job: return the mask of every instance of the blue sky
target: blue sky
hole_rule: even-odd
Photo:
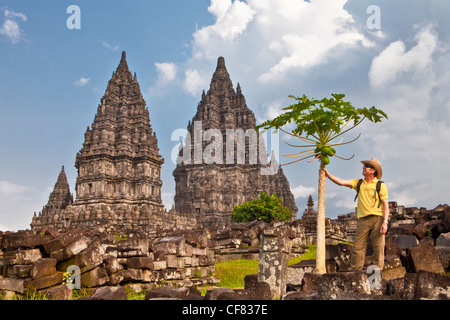
[[[92,1],[12,1],[0,0],[0,229],[18,230],[28,228],[34,211],[39,212],[46,203],[63,164],[73,193],[77,174],[74,164],[76,153],[81,149],[86,128],[91,124],[112,73],[119,63],[122,50],[126,51],[129,69],[136,74],[150,113],[151,124],[159,140],[159,147],[166,162],[162,167],[163,201],[170,210],[174,193],[172,150],[177,143],[170,138],[175,129],[185,128],[194,115],[203,90],[207,90],[219,56],[224,56],[234,87],[239,82],[248,105],[255,113],[258,123],[278,115],[282,107],[292,104],[291,94],[319,98],[342,92],[356,107],[376,106],[389,114],[389,120],[379,124],[365,123],[349,135],[349,139],[362,132],[362,137],[352,145],[340,148],[337,154],[356,157],[349,161],[333,160],[328,169],[336,175],[348,179],[361,177],[361,161],[375,157],[382,163],[390,199],[402,205],[433,208],[439,204],[448,203],[447,160],[450,156],[450,19],[450,3],[445,0],[383,1],[347,0],[252,0]],[[316,199],[318,164],[301,163],[283,167],[302,215],[309,193]],[[326,215],[331,218],[354,210],[354,192],[328,182],[326,188]],[[71,4],[80,7],[80,29],[68,29],[67,21],[72,15],[65,12]],[[292,152],[283,142],[287,137],[280,136],[281,152]]]

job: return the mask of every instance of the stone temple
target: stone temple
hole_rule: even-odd
[[[145,229],[152,228],[156,225],[173,226],[181,223],[177,216],[166,212],[161,199],[162,182],[160,176],[161,167],[164,161],[159,152],[157,139],[150,124],[149,111],[143,98],[136,75],[132,75],[128,67],[124,51],[120,62],[110,81],[98,107],[92,126],[87,128],[82,148],[76,156],[75,166],[79,172],[76,182],[76,200],[73,202],[63,168],[48,203],[39,214],[34,216],[31,224],[32,230],[44,226],[51,226],[59,228],[74,227],[90,227],[99,226],[115,229]]]
[[[255,198],[262,192],[282,196],[284,205],[290,207],[292,219],[296,218],[297,208],[287,180],[282,170],[274,160],[269,161],[263,140],[258,138],[255,129],[256,121],[253,112],[249,109],[239,84],[235,91],[225,65],[225,59],[220,57],[208,91],[203,93],[195,115],[188,125],[189,138],[180,147],[180,154],[173,174],[176,184],[175,208],[167,212],[161,200],[161,182],[160,173],[164,160],[159,152],[158,141],[150,123],[149,111],[143,98],[136,75],[129,71],[125,52],[123,52],[119,65],[109,81],[104,95],[101,99],[92,125],[86,129],[83,146],[76,156],[75,165],[78,171],[76,183],[76,200],[72,196],[63,167],[48,202],[39,214],[33,215],[31,230],[37,230],[45,226],[58,228],[89,227],[100,226],[110,231],[133,230],[152,232],[159,229],[189,229],[198,227],[217,228],[221,229],[230,224],[234,206]]]
[[[290,208],[292,219],[296,219],[297,209],[294,198],[291,192],[289,183],[280,167],[273,160],[267,164],[267,154],[263,140],[259,139],[255,130],[256,122],[254,114],[248,107],[240,85],[234,90],[233,85],[226,67],[224,58],[220,56],[208,91],[203,93],[197,108],[197,112],[187,126],[188,138],[181,148],[176,168],[173,173],[176,184],[175,209],[179,215],[196,218],[202,225],[209,227],[218,227],[229,224],[231,220],[231,214],[235,206],[258,197],[260,193],[275,194],[283,198],[283,204]]]

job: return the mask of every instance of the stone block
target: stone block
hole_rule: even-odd
[[[154,279],[153,273],[151,270],[135,269],[128,269],[123,271],[122,272],[124,277],[123,282],[152,282]]]
[[[123,269],[123,267],[119,262],[118,258],[117,258],[113,256],[106,256],[103,260],[103,265],[109,276],[110,275],[115,274]]]
[[[428,228],[422,223],[419,223],[421,224],[417,224],[413,229],[413,233],[419,238],[417,239],[421,239],[427,236],[428,232]]]
[[[85,229],[78,228],[76,229],[72,229],[62,234],[48,243],[44,245],[44,247],[45,251],[49,254],[52,252],[56,251],[65,247],[69,245],[77,240],[82,237],[85,233]]]
[[[319,300],[337,300],[341,294],[345,292],[360,293],[370,294],[370,289],[368,283],[368,279],[367,274],[363,271],[349,271],[351,272],[328,273],[321,276],[318,286],[318,296]]]
[[[50,300],[71,300],[73,292],[67,285],[64,284],[50,288],[41,290],[40,293]]]
[[[417,247],[410,248],[408,252],[409,263],[410,263],[412,268],[416,273],[420,270],[444,274],[444,270],[441,262],[438,256],[434,247],[428,246],[415,246]]]
[[[4,260],[5,264],[12,265],[24,265],[31,264],[38,260],[42,258],[42,255],[39,249],[29,249],[25,250],[9,251],[4,253]]]
[[[31,271],[32,265],[15,265],[11,266],[8,266],[8,277],[13,277],[26,278],[31,276]]]
[[[26,291],[24,285],[25,279],[4,278],[0,278],[0,290],[4,290],[11,291],[22,294]]]
[[[138,269],[142,269],[153,270],[153,259],[150,257],[132,257],[127,259],[127,268]]]
[[[436,252],[438,255],[442,265],[444,269],[448,269],[450,266],[450,247],[435,247]]]
[[[7,233],[3,235],[1,244],[1,248],[10,251],[20,249],[26,249],[35,248],[43,245],[51,241],[52,237],[48,235],[44,235],[36,234],[34,232],[27,230],[23,230],[15,233]]]
[[[302,291],[317,291],[319,282],[322,275],[323,274],[314,273],[312,272],[308,272],[304,274],[304,275],[301,286]]]
[[[100,265],[103,261],[104,255],[104,249],[98,240],[96,240],[89,244],[88,248],[87,248],[77,255],[69,259],[64,261],[57,264],[57,269],[61,271],[66,272],[67,268],[72,265],[79,266],[81,273],[83,273],[93,269]]]
[[[157,271],[162,270],[167,268],[167,261],[154,261],[152,262],[153,266],[153,270]]]
[[[179,264],[177,256],[174,254],[168,254],[166,257],[167,264],[167,268],[178,268]]]
[[[55,286],[62,283],[63,281],[63,274],[62,272],[58,272],[54,274],[49,276],[36,279],[26,279],[24,283],[25,288],[29,290],[39,290]]]
[[[89,288],[101,286],[107,283],[109,279],[106,270],[102,267],[96,267],[96,268],[81,274],[81,286],[84,286]]]
[[[220,287],[212,289],[211,289],[206,292],[205,296],[205,300],[217,300],[219,296],[220,295],[225,292],[234,292],[231,288],[227,287]]]
[[[33,263],[31,270],[31,276],[34,280],[50,276],[55,274],[56,272],[56,265],[57,261],[55,259],[51,258],[42,258]]]
[[[443,247],[450,247],[450,232],[446,232],[448,233],[441,233],[437,239],[436,242],[436,246]]]
[[[177,288],[175,287],[163,286],[158,288],[147,291],[147,292],[145,296],[145,300],[148,300],[158,298],[172,298],[181,299],[185,298],[188,294],[189,293],[189,289],[185,287]]]
[[[261,282],[267,282],[270,286],[272,293],[272,298],[274,299],[278,297],[281,298],[286,292],[287,280],[288,258],[288,254],[280,252],[266,252],[262,251],[260,254],[260,258],[258,275],[258,280]]]
[[[124,258],[133,257],[144,257],[149,255],[149,245],[148,240],[144,237],[139,236],[135,236],[127,239],[119,241],[117,245],[118,255],[119,258],[124,257]]]
[[[288,266],[287,271],[287,282],[288,284],[297,285],[301,285],[302,283],[303,278],[306,272],[307,273],[314,272],[316,265],[316,261],[314,260],[304,260],[296,264]]]
[[[50,253],[50,257],[51,257],[57,260],[58,262],[66,260],[78,254],[87,248],[91,240],[87,237],[83,236],[82,237],[65,247]]]
[[[404,249],[406,249],[414,247],[419,245],[419,241],[418,241],[416,236],[414,235],[398,235],[395,237],[395,241],[397,248]]]
[[[109,286],[116,286],[120,284],[124,279],[123,269],[113,274],[108,274],[108,281],[106,284]]]
[[[90,300],[128,300],[128,297],[126,292],[124,288],[120,286],[115,286],[113,287],[104,287],[98,288],[95,292],[91,297]]]
[[[420,270],[417,275],[417,279],[414,297],[417,300],[421,299],[442,300],[450,300],[450,277],[444,275],[426,271]]]

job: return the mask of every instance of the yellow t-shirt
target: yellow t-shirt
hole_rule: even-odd
[[[357,219],[370,215],[374,215],[383,216],[383,204],[378,207],[379,201],[378,195],[376,191],[376,185],[379,179],[376,178],[369,183],[363,178],[358,196],[357,211]],[[380,196],[381,200],[388,199],[388,194],[387,189],[385,183],[381,183]],[[357,184],[360,179],[351,180],[351,188],[356,190]]]

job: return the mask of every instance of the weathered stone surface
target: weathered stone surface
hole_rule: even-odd
[[[66,260],[78,254],[87,248],[91,240],[87,237],[83,236],[67,246],[64,247],[58,250],[54,251],[50,253],[50,257],[54,258],[55,259],[59,262],[65,260]]]
[[[42,258],[42,255],[39,249],[26,249],[28,250],[8,251],[4,253],[4,258],[5,264],[14,265],[24,265],[31,264],[38,260]]]
[[[317,300],[318,299],[318,295],[316,291],[291,291],[293,292],[288,292],[284,297],[283,295],[282,300],[306,300],[308,301],[313,300]]]
[[[450,232],[446,232],[448,233],[441,233],[439,237],[437,238],[436,242],[436,246],[443,247],[450,247]]]
[[[4,278],[0,278],[0,290],[6,290],[16,292],[22,294],[23,294],[25,290],[24,283],[25,279]]]
[[[318,298],[321,300],[337,300],[342,293],[346,292],[361,293],[370,294],[370,289],[368,285],[367,276],[366,272],[360,271],[351,271],[349,272],[344,272],[324,274],[320,279],[318,286]]]
[[[109,275],[111,275],[123,270],[123,266],[119,263],[118,258],[117,258],[113,256],[106,256],[103,261],[103,263],[104,267],[108,274]]]
[[[101,245],[99,241],[93,241],[87,248],[77,255],[69,259],[57,264],[57,269],[61,271],[66,272],[67,268],[72,265],[78,266],[82,273],[93,269],[100,265],[103,261],[104,253],[104,249]]]
[[[189,289],[185,287],[181,288],[178,288],[166,286],[163,286],[158,288],[151,290],[148,291],[145,296],[145,300],[148,300],[158,298],[174,298],[181,299],[185,298],[188,294],[189,293]]]
[[[302,283],[303,278],[306,273],[314,272],[316,265],[316,261],[314,260],[304,260],[296,264],[288,266],[287,271],[287,283],[294,285],[301,285]]]
[[[39,290],[52,287],[61,284],[63,281],[63,273],[61,272],[54,273],[56,274],[36,279],[26,279],[24,283],[25,288],[29,289],[30,290]]]
[[[225,292],[234,292],[231,288],[227,287],[216,287],[218,288],[211,289],[206,292],[205,296],[205,300],[217,300],[220,294],[224,293]]]
[[[34,280],[53,275],[56,273],[56,260],[52,258],[42,258],[33,263],[31,270],[31,276]]]
[[[51,236],[43,234],[37,234],[34,232],[27,230],[23,230],[16,233],[5,233],[2,237],[1,248],[9,251],[19,249],[19,248],[26,249],[30,249],[42,246],[52,240]]]
[[[320,280],[322,274],[315,273],[311,272],[306,272],[308,273],[305,273],[302,281],[301,286],[302,291],[317,291]]]
[[[47,299],[54,300],[71,300],[73,295],[73,290],[69,289],[67,285],[64,284],[50,288],[41,290],[40,293],[46,297]]]
[[[94,287],[98,287],[103,285],[107,283],[109,279],[107,273],[105,269],[101,267],[97,267],[93,269],[82,274],[81,275],[81,285],[89,288]]]
[[[416,246],[420,243],[419,242],[416,237],[417,236],[411,235],[399,235],[395,237],[396,246],[399,248],[403,248],[403,249],[407,248],[411,248]]]
[[[138,269],[142,269],[153,270],[153,259],[150,257],[133,257],[127,259],[127,268]]]
[[[32,265],[15,265],[11,266],[8,266],[8,276],[13,277],[26,278],[31,276],[31,271]]]
[[[444,275],[426,271],[420,270],[417,275],[416,289],[415,290],[414,299],[418,300],[419,299],[446,300],[450,300],[450,277]]]
[[[104,287],[98,288],[95,292],[91,297],[90,300],[128,300],[128,297],[126,292],[124,288],[120,286],[115,286],[113,287]]]
[[[330,259],[336,261],[337,271],[346,271],[350,269],[350,258],[352,247],[352,245],[348,244],[343,244],[342,243],[335,245],[327,244],[326,247],[326,260]]]
[[[61,249],[68,246],[70,244],[74,242],[80,238],[85,234],[85,230],[80,228],[76,229],[73,229],[63,234],[46,244],[44,246],[45,251],[49,254],[53,252]]]
[[[443,267],[434,247],[428,246],[417,246],[409,249],[409,257],[411,265],[414,271],[417,272],[421,270],[443,274],[444,272]]]

